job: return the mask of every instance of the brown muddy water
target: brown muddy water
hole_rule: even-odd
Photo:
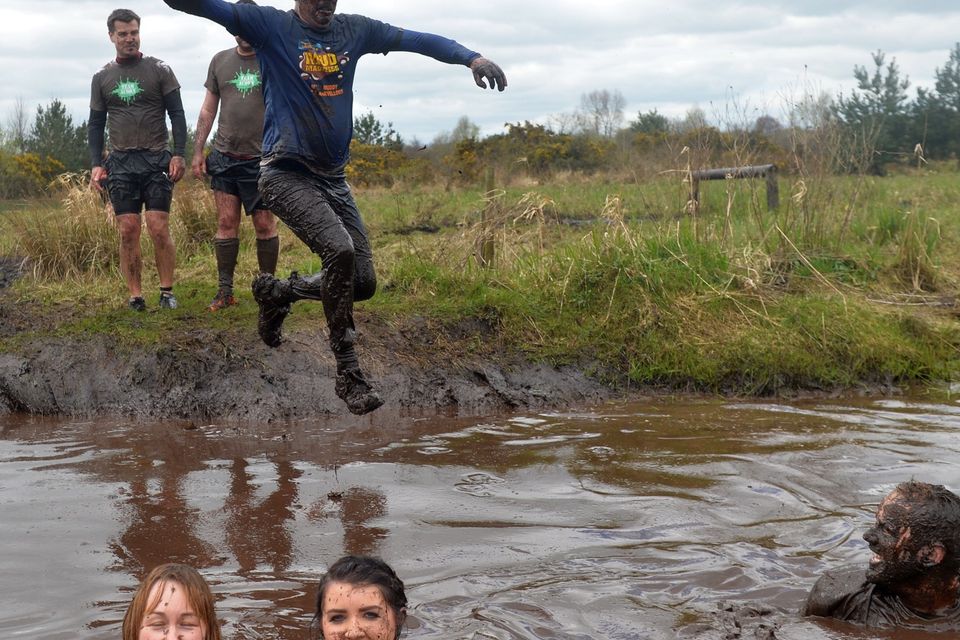
[[[875,400],[752,404],[688,400],[609,406],[576,413],[457,418],[376,415],[314,423],[247,425],[140,424],[5,418],[0,429],[0,638],[119,638],[120,620],[141,571],[168,560],[199,566],[215,590],[226,639],[307,638],[316,582],[326,565],[345,553],[376,553],[389,561],[407,583],[411,612],[405,637],[421,639],[647,639],[739,637],[724,607],[746,605],[770,611],[763,621],[779,625],[777,639],[936,638],[918,633],[879,634],[797,618],[794,612],[823,568],[868,560],[863,533],[880,498],[899,482],[913,477],[960,489],[960,403],[951,401]]]

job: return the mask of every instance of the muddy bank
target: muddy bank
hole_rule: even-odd
[[[8,288],[22,273],[25,264],[19,257],[0,257],[0,338],[39,330],[48,335],[0,352],[0,412],[74,416],[125,414],[153,418],[269,420],[306,418],[322,415],[349,415],[334,391],[335,362],[329,349],[325,330],[289,330],[280,348],[268,348],[260,341],[253,326],[240,326],[228,331],[210,330],[204,317],[185,318],[182,327],[164,333],[162,345],[135,347],[107,335],[55,337],[57,325],[70,317],[72,310],[42,310],[16,303]],[[391,322],[358,314],[359,350],[364,368],[387,402],[377,415],[406,411],[470,413],[583,405],[610,397],[614,392],[573,367],[559,368],[528,362],[497,347],[496,328],[472,319],[446,326],[417,317]]]
[[[223,333],[209,328],[205,317],[195,317],[163,335],[163,344],[135,348],[107,335],[36,338],[0,353],[0,412],[74,416],[125,414],[153,418],[252,420],[296,419],[349,413],[334,392],[335,363],[328,347],[325,330],[289,332],[280,348],[271,349],[258,340],[255,328],[239,321],[236,329]],[[582,405],[609,397],[612,391],[573,368],[557,368],[528,362],[498,350],[496,328],[472,319],[446,327],[417,317],[391,322],[358,314],[360,357],[366,371],[387,402],[377,415],[407,411],[470,413]],[[7,289],[23,272],[23,259],[0,256],[0,338],[36,331],[54,334],[58,323],[69,318],[73,310],[37,309],[17,303]]]
[[[129,414],[156,418],[268,420],[344,414],[348,413],[334,392],[335,363],[329,352],[325,333],[296,332],[276,350],[260,344],[251,327],[249,332],[228,335],[207,329],[190,329],[168,337],[164,344],[138,348],[121,345],[110,336],[41,338],[16,351],[0,353],[0,410],[52,415],[88,415]],[[610,397],[611,391],[574,368],[557,368],[523,361],[505,354],[453,358],[458,336],[432,336],[431,343],[441,338],[447,341],[443,348],[433,348],[408,337],[411,327],[400,328],[362,319],[361,358],[368,373],[378,385],[387,403],[382,412],[410,410],[437,410],[464,413],[580,405]]]

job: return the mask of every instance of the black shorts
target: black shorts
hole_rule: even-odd
[[[108,173],[107,189],[116,215],[129,214],[140,214],[143,210],[169,212],[173,193],[173,184],[167,173],[172,155],[168,150],[160,151],[136,150],[132,151],[111,151],[104,165]]]
[[[215,149],[208,155],[206,162],[207,173],[211,178],[211,189],[238,197],[242,202],[246,215],[251,215],[255,211],[265,209],[257,184],[260,166],[260,158],[244,159],[239,159],[231,157]]]

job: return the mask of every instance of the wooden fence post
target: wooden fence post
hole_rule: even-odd
[[[485,193],[489,199],[481,212],[481,229],[479,253],[479,262],[481,267],[486,268],[492,267],[495,257],[495,244],[493,234],[491,218],[495,218],[495,210],[498,205],[495,199],[490,197],[494,189],[494,185],[495,181],[493,168],[491,167],[486,170],[484,185]]]
[[[699,181],[704,180],[714,180],[760,178],[766,178],[767,206],[769,211],[773,211],[779,208],[779,189],[777,177],[777,168],[775,164],[699,170],[691,172],[691,200],[695,208],[699,210]]]

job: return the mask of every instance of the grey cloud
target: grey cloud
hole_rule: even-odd
[[[851,86],[853,65],[870,63],[870,52],[880,48],[894,56],[915,85],[929,85],[935,67],[943,65],[957,36],[954,32],[960,13],[954,2],[854,1],[744,1],[718,4],[715,0],[596,0],[586,3],[569,0],[488,0],[484,3],[452,4],[447,0],[340,0],[340,11],[362,13],[400,26],[447,35],[492,58],[505,67],[511,86],[504,94],[477,90],[467,71],[403,53],[370,57],[362,61],[355,86],[358,105],[369,108],[407,137],[429,142],[437,132],[451,129],[460,115],[467,115],[487,133],[499,132],[505,122],[543,121],[552,114],[574,110],[581,94],[599,88],[619,89],[627,99],[629,116],[651,108],[678,115],[695,103],[707,110],[731,100],[748,100],[755,108],[776,111],[783,94],[799,84],[816,81],[828,92]],[[211,55],[232,45],[232,38],[218,25],[170,10],[158,0],[128,3],[103,0],[0,0],[0,54],[5,90],[0,97],[0,122],[5,121],[14,98],[22,95],[32,109],[54,97],[63,99],[77,120],[86,118],[90,77],[114,54],[105,32],[105,17],[117,5],[128,4],[143,16],[143,52],[167,60],[181,81],[188,120],[194,123],[203,94],[202,84]],[[293,0],[264,0],[259,3],[291,9]]]

